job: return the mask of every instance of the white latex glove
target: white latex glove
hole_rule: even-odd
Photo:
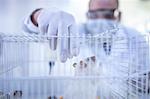
[[[76,24],[73,16],[72,15],[62,11],[54,9],[43,9],[40,13],[37,19],[38,26],[39,28],[40,34],[45,34],[49,36],[50,42],[50,47],[52,50],[56,50],[57,47],[59,53],[60,59],[63,63],[64,62],[68,59],[66,58],[72,58],[73,56],[77,56],[79,52],[78,43],[78,39],[76,38],[72,38],[78,36],[78,33]],[[52,37],[54,36],[59,36],[56,38]],[[71,35],[71,39],[70,37]]]

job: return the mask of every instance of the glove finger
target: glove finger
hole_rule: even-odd
[[[71,39],[72,38],[68,37],[68,57],[69,59],[73,58],[73,54],[71,52],[71,45],[70,41],[71,43]],[[70,35],[70,34],[69,33],[69,35]]]
[[[57,44],[57,36],[56,38],[58,30],[58,27],[55,23],[54,25],[52,21],[50,25],[49,23],[48,32],[48,36],[50,39],[49,45],[51,50],[56,50]]]
[[[79,53],[79,34],[76,24],[74,24],[69,27],[69,32],[71,37],[70,40],[70,52],[73,56],[77,56]]]
[[[45,9],[43,9],[40,13],[37,19],[39,31],[41,35],[46,34],[48,31],[49,24],[49,20],[52,19],[50,15],[51,15],[51,12],[49,10]]]
[[[38,26],[40,34],[43,35],[47,33],[49,25],[47,24],[44,25],[40,24],[38,25],[40,26]]]
[[[68,28],[67,25],[66,25],[61,22],[58,27],[58,34],[57,34],[59,38],[59,48],[60,46],[59,50],[59,54],[61,62],[65,62],[67,60],[68,54],[68,41],[69,41],[67,36],[69,36]]]

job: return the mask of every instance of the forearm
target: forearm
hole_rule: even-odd
[[[31,18],[31,20],[34,25],[38,27],[38,24],[37,19],[42,9],[40,8],[41,9],[37,9],[32,13]]]

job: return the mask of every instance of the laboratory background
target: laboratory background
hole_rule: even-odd
[[[56,7],[63,10],[73,14],[79,24],[85,21],[86,20],[86,16],[85,15],[88,9],[88,1],[90,0],[0,0],[0,30],[1,32],[10,33],[22,33],[22,29],[21,26],[22,22],[26,16],[32,12],[34,8],[47,8]],[[120,0],[120,10],[123,12],[122,17],[122,23],[128,26],[130,26],[136,29],[138,29],[145,32],[149,30],[149,25],[150,15],[149,11],[150,9],[150,1],[148,0]],[[78,17],[79,16],[81,17]]]
[[[0,0],[0,60],[0,99],[150,99],[150,67],[149,63],[150,55],[150,37],[150,0],[119,0],[119,9],[122,13],[121,24],[125,25],[124,26],[132,28],[138,31],[141,35],[138,39],[137,37],[139,36],[131,37],[128,41],[124,38],[122,32],[118,36],[117,34],[118,38],[112,39],[108,32],[112,33],[112,34],[119,30],[118,28],[111,31],[107,31],[108,34],[94,36],[94,40],[92,37],[75,37],[77,44],[79,39],[80,53],[77,57],[68,60],[64,63],[59,61],[58,51],[50,50],[49,41],[49,37],[34,34],[26,32],[23,29],[24,20],[31,15],[34,10],[38,8],[57,8],[71,14],[75,17],[77,24],[87,22],[86,13],[88,10],[88,6],[89,0]],[[111,45],[113,41],[117,42],[112,47]],[[113,51],[112,52],[111,57],[109,57],[109,51]],[[128,48],[123,45],[128,45]],[[118,55],[117,52],[122,54]],[[100,64],[104,62],[104,65]]]

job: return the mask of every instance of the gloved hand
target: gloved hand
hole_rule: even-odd
[[[37,19],[38,27],[41,34],[48,35],[50,42],[50,47],[52,50],[56,50],[56,47],[59,53],[60,59],[63,63],[64,62],[68,59],[66,58],[72,58],[73,56],[77,56],[79,52],[79,47],[78,49],[79,44],[78,42],[78,38],[74,38],[78,36],[78,32],[76,24],[73,16],[72,15],[62,11],[54,9],[42,9]]]

